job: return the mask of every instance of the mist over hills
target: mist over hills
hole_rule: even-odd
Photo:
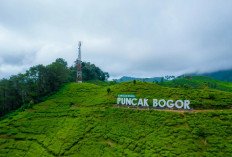
[[[205,73],[199,74],[198,73],[188,74],[186,75],[192,75],[207,76],[213,78],[220,81],[232,82],[232,69],[228,69],[230,70],[222,70],[214,72],[209,73]]]
[[[219,81],[213,78],[206,76],[185,76],[181,78],[177,78],[170,81],[163,82],[161,85],[168,87],[184,88],[187,89],[215,89],[224,91],[228,91],[232,92],[232,84],[231,82]]]
[[[189,73],[181,75],[175,78],[181,78],[185,76],[205,76],[213,78],[219,81],[221,81],[232,82],[232,69],[228,69],[230,70],[222,70],[214,72],[206,73]],[[124,82],[136,80],[140,81],[151,82],[156,82],[156,81],[160,82],[162,78],[162,76],[158,77],[145,78],[141,78],[126,76],[125,76],[121,77],[122,78],[115,80],[118,82]],[[164,81],[168,81],[164,76]]]
[[[162,78],[163,77],[159,77],[145,78],[140,78],[125,76],[124,76],[119,79],[117,79],[117,82],[124,82],[136,80],[139,81],[152,82],[156,82],[156,81],[160,82]]]

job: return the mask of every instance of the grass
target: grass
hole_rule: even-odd
[[[137,81],[135,85],[133,82],[127,82],[110,86],[101,86],[88,83],[77,84],[75,83],[68,84],[57,93],[44,102],[37,104],[22,112],[0,121],[0,156],[64,156],[150,156],[229,156],[232,152],[232,110],[228,109],[232,106],[232,93],[209,89],[205,90],[201,89],[184,89],[163,87],[155,84]],[[204,109],[207,105],[210,108],[223,108],[208,112],[188,113],[179,113],[150,110],[136,110],[119,108],[115,108],[117,94],[136,94],[136,96],[141,98],[190,99],[194,108]],[[108,95],[107,88],[112,89]]]

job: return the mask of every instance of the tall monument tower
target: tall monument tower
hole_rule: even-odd
[[[81,43],[82,45],[81,41],[79,41],[78,48],[78,52],[77,67],[77,77],[76,82],[78,83],[82,83],[82,72],[81,61],[82,63],[81,58]]]

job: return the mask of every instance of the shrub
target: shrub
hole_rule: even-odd
[[[109,94],[111,90],[110,88],[107,88],[107,93]]]

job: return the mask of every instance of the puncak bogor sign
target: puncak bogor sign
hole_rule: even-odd
[[[155,108],[161,107],[159,108],[166,108],[164,107],[172,108],[183,109],[190,110],[190,101],[188,100],[175,100],[177,101],[171,100],[172,99],[165,101],[167,100],[161,99],[153,99],[152,101],[152,105],[151,105],[147,102],[150,102],[149,99],[141,98],[136,98],[136,95],[126,94],[119,94],[117,100],[117,105],[137,106],[147,107],[151,106]]]

